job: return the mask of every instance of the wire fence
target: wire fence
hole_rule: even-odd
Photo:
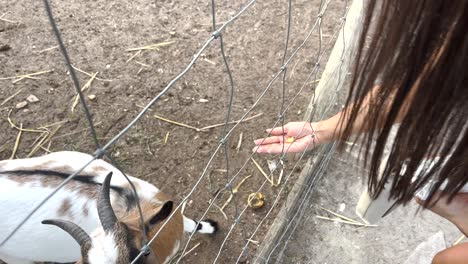
[[[315,102],[321,98],[315,94],[315,90],[323,61],[330,52],[331,48],[346,20],[346,16],[349,6],[347,1],[343,4],[340,24],[333,30],[334,34],[325,41],[323,34],[323,18],[332,0],[321,0],[315,20],[302,41],[297,47],[291,49],[291,28],[293,16],[292,9],[294,2],[290,0],[284,1],[287,12],[286,31],[281,62],[267,84],[253,103],[244,113],[239,120],[232,121],[232,110],[236,87],[225,48],[223,33],[226,28],[242,18],[257,1],[253,0],[245,2],[240,9],[218,28],[216,16],[218,11],[215,0],[211,0],[211,17],[212,31],[210,35],[195,54],[187,66],[166,85],[164,89],[151,99],[149,103],[142,109],[130,123],[105,144],[101,146],[99,142],[94,124],[79,82],[54,18],[48,0],[43,0],[44,5],[48,18],[83,108],[96,149],[91,160],[85,162],[79,170],[69,176],[52,192],[42,200],[38,204],[8,235],[0,244],[2,247],[24,224],[29,218],[55,194],[91,163],[95,160],[105,157],[109,158],[117,169],[121,171],[130,184],[136,197],[141,220],[142,232],[146,234],[141,210],[136,189],[116,161],[109,153],[109,149],[125,135],[182,77],[186,75],[200,58],[203,52],[216,41],[219,43],[219,51],[229,83],[229,95],[226,101],[226,113],[220,141],[213,150],[201,173],[173,212],[164,222],[159,230],[151,237],[147,238],[143,235],[145,245],[132,263],[134,263],[147,252],[149,246],[157,237],[174,215],[194,194],[202,182],[206,180],[209,169],[216,157],[222,153],[225,171],[225,184],[210,201],[198,221],[202,221],[207,215],[219,199],[227,193],[232,196],[234,208],[234,214],[225,236],[217,251],[213,253],[213,263],[218,262],[235,230],[239,230],[242,238],[240,242],[243,246],[241,251],[233,254],[237,255],[235,263],[242,263],[245,257],[256,262],[270,262],[274,251],[279,257],[288,243],[301,218],[315,184],[320,178],[334,150],[334,146],[327,146],[321,150],[322,157],[310,178],[306,193],[301,199],[298,211],[291,219],[287,219],[288,225],[282,234],[273,251],[269,254],[268,258],[263,259],[251,249],[252,244],[262,243],[261,238],[257,237],[259,231],[274,212],[288,188],[291,177],[300,167],[307,155],[306,151],[301,152],[291,165],[288,159],[288,149],[283,146],[281,153],[277,158],[276,166],[272,169],[254,193],[254,196],[261,192],[270,182],[276,172],[282,175],[277,183],[281,185],[270,207],[264,216],[256,225],[250,235],[246,230],[244,220],[250,205],[242,206],[232,185],[244,171],[256,152],[252,152],[239,168],[233,167],[230,160],[229,149],[229,143],[234,131],[238,130],[241,124],[258,105],[275,84],[280,81],[281,95],[277,117],[271,127],[283,126],[283,142],[285,141],[284,128],[286,116],[291,107],[305,89],[309,88],[312,95],[312,113],[308,121],[323,118],[323,113],[316,113]],[[288,85],[287,73],[290,66],[314,35],[314,32],[317,37],[318,45],[315,50],[307,51],[314,54],[314,63],[299,89],[286,105],[286,93]],[[172,261],[179,264],[188,251],[195,234],[192,232],[179,255]],[[329,103],[329,108],[336,106],[337,99],[334,95]],[[335,78],[341,79],[345,78],[339,69]],[[340,91],[337,85],[335,95]]]

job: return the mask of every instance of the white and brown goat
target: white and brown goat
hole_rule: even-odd
[[[60,219],[50,219],[42,221],[43,224],[55,225],[67,232],[80,245],[81,251],[81,260],[76,264],[127,264],[136,259],[142,246],[135,238],[135,233],[124,220],[119,220],[112,208],[110,200],[110,183],[112,176],[112,172],[105,177],[97,203],[97,209],[101,226],[94,231],[89,235],[80,227],[76,224],[72,222]],[[173,205],[172,201],[167,201],[160,207],[158,212],[144,223],[148,226],[154,226],[166,219],[171,213]],[[144,255],[140,256],[136,263],[140,264],[157,263],[157,258],[152,251]]]
[[[105,161],[99,159],[92,162],[71,181],[60,190],[35,213],[0,249],[0,259],[10,264],[16,264],[31,263],[39,261],[56,262],[75,262],[81,258],[80,248],[72,237],[64,232],[59,232],[52,226],[40,224],[44,219],[60,219],[70,221],[81,227],[88,234],[101,227],[97,207],[100,188],[109,172],[114,173],[110,185],[110,200],[113,210],[120,222],[125,223],[136,246],[142,241],[141,223],[136,204],[136,199],[129,184],[120,171]],[[35,158],[0,161],[0,238],[2,242],[14,228],[38,203],[55,189],[64,179],[87,163],[92,160],[92,156],[83,153],[63,151]],[[208,220],[197,224],[194,220],[184,217],[180,208],[165,226],[151,245],[151,249],[157,259],[156,263],[165,263],[178,251],[183,237],[183,231],[189,232],[212,233],[216,232],[217,226],[216,222]],[[160,212],[164,205],[172,200],[153,185],[145,181],[129,176],[137,191],[148,231],[148,237],[152,237],[159,230],[161,223],[157,223],[151,220],[160,218]]]

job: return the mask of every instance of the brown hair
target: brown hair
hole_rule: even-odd
[[[431,179],[435,179],[435,184],[430,193],[428,201],[432,200],[435,191],[447,180],[445,191],[452,198],[468,180],[468,1],[456,1],[388,0],[386,1],[366,1],[363,29],[359,42],[357,58],[359,58],[353,69],[354,74],[342,121],[343,131],[340,138],[347,141],[352,135],[352,127],[363,107],[367,111],[364,126],[368,132],[361,139],[363,144],[364,164],[369,167],[368,187],[372,195],[377,196],[382,190],[386,182],[392,178],[391,195],[399,204],[409,202],[415,193]],[[390,129],[398,121],[400,125],[391,148],[387,164],[383,164],[383,175],[378,173],[382,161],[385,145],[390,142]],[[426,157],[442,157],[431,170],[426,168],[422,176],[414,181],[412,179],[418,167]],[[400,177],[392,177],[401,171],[405,167]]]

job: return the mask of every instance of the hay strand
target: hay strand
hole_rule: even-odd
[[[22,133],[24,131],[20,130],[19,129],[17,137],[15,141],[14,147],[11,155],[9,159],[11,160],[14,159],[15,156],[18,149],[19,144],[21,139]],[[21,122],[20,124],[20,128],[21,130],[23,125]]]

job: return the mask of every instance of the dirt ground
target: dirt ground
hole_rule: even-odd
[[[84,93],[88,100],[101,144],[107,142],[132,120],[146,103],[165,87],[188,63],[211,33],[210,1],[109,1],[97,0],[84,2],[66,2],[52,1],[52,8],[74,66],[97,77]],[[42,155],[49,151],[73,150],[92,153],[94,148],[86,120],[79,104],[72,110],[75,94],[73,87],[49,24],[41,1],[28,2],[0,0],[0,78],[45,71],[45,73],[24,78],[0,79],[0,159],[8,159],[12,154],[19,131],[9,125],[8,119],[19,127],[36,130],[54,132],[46,139],[47,134],[28,131],[23,132],[14,158]],[[224,122],[229,94],[229,83],[216,40],[204,53],[192,69],[119,141],[112,147],[110,153],[129,174],[148,180],[179,201],[187,194],[201,174],[221,138],[222,126],[202,132],[161,121],[155,115],[199,128]],[[226,29],[224,35],[225,45],[235,84],[231,120],[237,120],[249,109],[280,66],[284,45],[287,15],[287,1],[256,2],[247,12]],[[229,177],[240,170],[250,155],[254,139],[264,135],[264,129],[271,127],[277,118],[282,98],[280,82],[276,82],[249,116],[262,115],[237,127],[229,141]],[[249,236],[270,208],[278,189],[267,185],[261,190],[266,198],[266,206],[259,210],[248,209],[221,251],[220,263],[231,263],[235,261],[245,243],[243,235]],[[186,210],[188,216],[199,219],[216,192],[226,184],[226,165],[221,151],[215,158],[200,186],[191,197]],[[213,260],[232,223],[235,209],[232,202],[226,209],[227,221],[216,207],[207,216],[220,222],[221,231],[214,238],[196,237],[188,248],[200,243],[183,261],[189,263],[206,263]],[[313,67],[319,42],[317,30],[289,66],[284,103],[290,102]],[[293,1],[290,52],[302,42],[316,20],[320,1]],[[239,190],[238,199],[240,208],[245,206],[248,194],[257,190],[265,179],[252,163],[248,162],[233,185],[248,175],[252,175]],[[336,29],[345,7],[345,1],[331,1],[323,20],[323,42],[329,42]],[[286,114],[286,122],[301,119],[311,97],[314,85],[310,83],[298,97]],[[225,1],[217,1],[217,21],[224,22],[238,11],[246,1]],[[275,214],[275,210],[253,239],[260,243]],[[157,49],[145,50],[138,54],[130,49],[163,42],[172,42]],[[256,243],[250,243],[248,253],[241,261],[247,263],[256,250]],[[256,155],[255,159],[267,170],[266,160],[278,157]],[[17,108],[30,95],[35,95],[39,101]],[[88,74],[77,72],[82,86],[92,78]],[[224,195],[215,203],[221,206],[228,197]],[[239,150],[236,149],[241,133],[243,138]],[[43,136],[42,148],[34,148]],[[288,183],[292,186],[296,172]],[[326,62],[326,53],[322,63]]]
[[[334,155],[326,172],[316,189],[308,201],[308,205],[305,209],[304,216],[290,240],[282,256],[276,263],[336,264],[341,263],[359,264],[363,263],[382,264],[431,264],[430,257],[426,257],[429,251],[416,258],[417,262],[405,262],[416,250],[418,245],[426,241],[435,234],[442,231],[446,246],[453,244],[461,235],[460,231],[448,221],[427,210],[418,211],[417,203],[412,203],[405,207],[398,208],[378,222],[376,227],[362,227],[328,221],[317,218],[318,215],[332,217],[325,212],[320,207],[328,209],[348,217],[359,220],[354,211],[359,198],[365,187],[366,172],[356,159],[358,147],[353,151]]]

